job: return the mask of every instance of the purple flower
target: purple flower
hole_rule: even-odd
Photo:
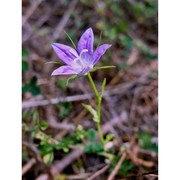
[[[100,46],[94,51],[93,52],[94,35],[92,29],[93,28],[88,28],[83,34],[80,38],[80,39],[78,43],[77,51],[69,46],[62,44],[57,43],[53,43],[52,46],[55,52],[61,61],[67,65],[65,65],[60,67],[53,71],[52,75],[67,75],[84,74],[89,72],[98,61],[101,57],[111,45],[107,44],[104,44]]]

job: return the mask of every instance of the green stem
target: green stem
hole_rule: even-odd
[[[102,98],[99,94],[96,87],[94,82],[92,78],[90,73],[87,74],[92,87],[95,94],[96,95],[97,107],[98,122],[96,124],[99,136],[102,143],[103,145],[104,143],[104,138],[102,133],[100,121],[101,121],[101,106]]]

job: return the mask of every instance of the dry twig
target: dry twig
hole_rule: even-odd
[[[113,180],[113,179],[117,173],[121,166],[126,157],[127,154],[126,153],[125,151],[116,165],[114,169],[110,175],[109,174],[108,180]]]
[[[22,177],[25,173],[26,175],[26,173],[30,168],[31,170],[31,168],[36,162],[35,158],[30,159],[23,167],[22,170]]]
[[[90,177],[86,180],[93,180],[94,179],[103,173],[108,169],[110,165],[109,164],[105,166],[101,169],[95,173]]]

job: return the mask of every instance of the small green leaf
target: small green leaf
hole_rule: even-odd
[[[101,143],[97,142],[93,142],[91,143],[86,145],[84,151],[87,153],[99,153],[104,151],[103,146]]]
[[[74,81],[76,79],[82,76],[83,75],[74,75],[72,76],[67,79],[66,86],[70,85],[68,84]]]
[[[39,128],[44,131],[45,130],[48,128],[48,125],[46,121],[41,121],[39,125]]]
[[[43,160],[45,164],[51,164],[54,158],[54,156],[53,152],[49,152],[51,153],[46,154],[43,156]]]
[[[97,111],[90,106],[91,105],[82,104],[92,115],[93,116],[93,120],[96,122],[99,122]]]
[[[105,143],[106,141],[106,143],[112,140],[114,136],[114,134],[109,134],[107,135],[106,136]]]
[[[106,79],[105,77],[102,84],[101,93],[103,94],[106,84]]]
[[[37,77],[35,76],[33,76],[30,81],[29,85],[34,86],[36,85],[37,81]]]
[[[59,108],[59,115],[62,117],[66,117],[72,108],[72,103],[68,102],[64,102],[66,103],[63,103],[59,105],[56,106]]]
[[[94,72],[100,69],[114,68],[117,66],[102,66],[100,67],[94,67],[94,68],[90,70],[90,72]]]
[[[22,50],[22,58],[25,59],[28,55],[29,54],[27,50],[23,49]]]
[[[36,96],[40,94],[41,92],[41,91],[40,87],[36,86],[32,86],[34,87],[31,87],[31,92],[33,96]]]
[[[36,110],[33,114],[33,120],[35,124],[35,125],[39,125],[39,114]]]
[[[56,81],[56,85],[60,88],[62,88],[64,90],[68,89],[67,88],[65,80],[61,79],[60,79]]]
[[[31,87],[28,85],[24,85],[22,88],[22,92],[23,94],[29,91],[30,91]]]
[[[57,64],[61,65],[63,64],[59,61],[60,62],[52,61],[51,62],[47,62],[44,64]]]
[[[22,63],[22,70],[25,71],[29,70],[29,66],[27,61],[23,60]]]
[[[88,132],[88,140],[90,141],[94,141],[96,138],[96,131],[94,129],[90,129]]]

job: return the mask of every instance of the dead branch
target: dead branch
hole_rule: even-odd
[[[94,179],[106,171],[108,170],[106,169],[108,169],[110,165],[109,164],[105,166],[101,169],[95,173],[90,177],[86,180],[93,180]]]
[[[27,13],[26,12],[26,16],[24,16],[22,22],[22,26],[24,26],[24,25],[28,20],[30,17],[42,2],[44,0],[34,0],[31,7],[29,9]]]
[[[116,165],[114,169],[110,175],[109,174],[108,180],[113,180],[113,179],[117,173],[121,166],[127,155],[125,151]]]
[[[59,37],[68,21],[70,16],[78,1],[77,0],[73,0],[70,4],[68,8],[63,17],[57,26],[54,33],[53,34],[53,38],[56,39]]]
[[[22,170],[22,177],[25,173],[26,175],[26,173],[30,168],[31,170],[31,168],[36,162],[35,158],[30,159],[23,167]]]

